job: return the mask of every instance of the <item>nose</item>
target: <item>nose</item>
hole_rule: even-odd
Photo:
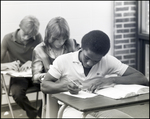
[[[60,40],[59,43],[61,47],[63,45],[65,41],[64,40]]]
[[[63,42],[59,42],[59,45],[62,46],[63,44]]]

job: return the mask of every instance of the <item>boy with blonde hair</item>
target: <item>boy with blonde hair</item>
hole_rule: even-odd
[[[19,71],[25,71],[31,68],[32,60],[32,52],[35,46],[42,42],[43,40],[41,35],[39,32],[38,33],[40,24],[37,18],[33,16],[29,15],[30,16],[25,16],[21,21],[19,25],[20,28],[15,31],[4,36],[1,46],[1,62],[2,60],[1,66],[1,70],[5,70],[9,69]],[[33,86],[32,78],[27,78],[21,77],[23,78],[17,77],[13,77],[15,78],[11,78],[10,87],[10,89],[12,93],[13,98],[18,105],[24,110],[26,111],[28,117],[30,118],[34,118],[37,116],[38,112],[31,104],[26,95],[26,90],[31,86]],[[4,61],[4,56],[5,58],[7,53],[9,57],[10,58],[6,60],[8,61]]]

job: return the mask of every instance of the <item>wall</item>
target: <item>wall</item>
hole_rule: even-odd
[[[111,1],[82,1],[69,1],[71,2],[63,1],[12,1],[1,1],[1,42],[5,34],[15,31],[15,30],[20,27],[18,26],[20,22],[23,17],[30,14],[35,16],[39,19],[40,23],[40,32],[44,39],[44,33],[46,26],[50,19],[57,16],[61,16],[65,18],[67,20],[70,27],[71,34],[71,38],[72,38],[76,39],[79,44],[84,34],[92,30],[97,29],[103,30],[103,31],[107,33],[111,40],[111,44],[112,48],[108,53],[113,54],[113,29],[112,31],[113,25],[113,2]],[[8,103],[7,102],[7,101],[3,95],[2,100],[2,104]],[[29,98],[31,99],[35,99],[34,95],[30,95]],[[9,79],[6,78],[7,82],[7,84],[9,83]],[[12,99],[11,102],[15,102]]]
[[[31,14],[36,16],[39,20],[41,24],[40,27],[40,32],[44,38],[44,33],[46,26],[50,19],[57,16],[61,16],[65,18],[67,20],[70,27],[71,33],[71,38],[72,38],[76,39],[80,44],[82,38],[84,34],[94,29],[98,29],[102,30],[107,33],[111,40],[111,44],[113,47],[113,36],[112,32],[113,24],[113,2],[111,1],[60,1],[16,1],[5,1],[1,1],[1,41],[5,34],[6,34],[13,31],[18,28],[19,23],[24,16],[27,15]],[[113,50],[112,50],[108,53],[112,54]]]
[[[136,62],[136,39],[137,41],[136,36],[136,6],[137,8],[136,3],[138,1],[115,1],[114,4],[114,38],[115,39],[114,44],[114,56],[116,57],[124,63],[130,65],[130,66],[135,68]]]

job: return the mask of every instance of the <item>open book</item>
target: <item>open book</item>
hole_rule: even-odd
[[[69,93],[71,92],[61,92],[64,94],[79,98],[91,98],[98,95],[102,95],[110,98],[117,99],[125,98],[135,96],[137,95],[149,93],[149,87],[147,86],[140,85],[134,84],[126,85],[120,84],[116,84],[118,85],[115,85],[112,87],[113,86],[109,87],[107,85],[107,88],[102,88],[104,89],[97,90],[93,93],[90,93],[86,91],[86,92],[82,90],[78,92],[80,93],[78,94],[74,94],[76,95]]]
[[[120,84],[115,85],[114,87],[110,87],[98,90],[95,91],[96,94],[101,95],[115,99],[118,99],[130,97],[142,94],[149,93],[149,87],[147,86],[140,85],[134,84],[126,85]]]
[[[30,68],[29,70],[20,72],[19,71],[9,70],[1,71],[1,73],[11,75],[9,76],[20,77],[32,77],[32,72]]]

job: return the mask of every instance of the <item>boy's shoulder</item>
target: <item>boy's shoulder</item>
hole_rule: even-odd
[[[71,52],[64,54],[61,55],[56,58],[55,60],[58,59],[56,60],[60,60],[63,61],[61,60],[65,61],[63,60],[67,61],[71,61],[75,58],[74,57],[78,56],[77,53],[78,55],[78,51],[74,52]]]
[[[70,53],[66,53],[59,56],[57,57],[64,58],[66,58],[64,59],[72,57],[74,53],[75,52],[68,52]]]
[[[6,34],[4,37],[5,40],[9,40],[13,38],[13,36],[14,32],[13,32]]]

